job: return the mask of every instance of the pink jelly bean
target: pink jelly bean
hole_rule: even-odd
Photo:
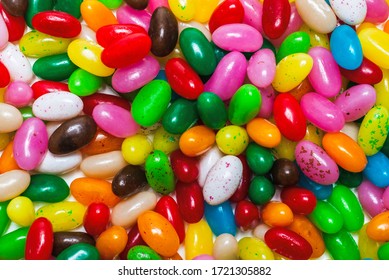
[[[30,103],[33,99],[33,91],[31,87],[25,82],[21,81],[15,81],[10,83],[6,90],[4,95],[4,99],[5,103],[7,103],[19,108],[29,105]]]
[[[244,16],[243,23],[250,25],[256,29],[262,34],[263,34],[262,23],[262,12],[263,8],[261,2],[256,0],[240,0],[244,9]]]
[[[258,114],[259,117],[266,118],[270,118],[273,112],[273,106],[276,95],[276,93],[272,86],[271,85],[267,87],[259,89],[261,94],[262,100],[262,102],[260,110]]]
[[[137,10],[125,4],[118,9],[116,15],[117,15],[117,19],[120,24],[134,24],[138,25],[142,27],[147,31],[148,31],[150,24],[151,18],[151,14],[146,10]]]
[[[92,116],[98,126],[102,129],[115,137],[124,138],[131,136],[137,133],[139,129],[139,125],[135,122],[130,112],[130,111],[116,105],[110,104],[98,104],[93,110]]]
[[[217,66],[214,72],[211,77],[204,86],[204,91],[208,92],[212,92],[216,94],[224,101],[229,100],[238,89],[243,83],[246,76],[247,70],[247,62],[245,56],[239,52],[233,51],[224,56]]]
[[[169,8],[168,0],[149,0],[148,7],[149,12],[152,14],[156,8],[157,9],[159,7],[165,7]]]
[[[21,126],[17,131],[15,135],[13,149],[14,156],[17,163],[19,167],[25,170],[32,170],[38,167],[42,161],[48,149],[48,134],[44,122],[38,118],[32,117],[23,122]]]
[[[308,78],[311,84],[315,91],[323,96],[328,98],[336,96],[340,92],[342,84],[342,79],[339,67],[332,55],[332,54],[328,49],[321,47],[314,47],[309,50],[308,54],[312,57],[313,61],[313,66]]]
[[[216,46],[228,51],[253,52],[259,50],[263,43],[263,38],[259,31],[253,27],[249,25],[242,23],[234,23],[230,24],[226,24],[221,26],[214,31],[212,35],[212,39]]]
[[[384,188],[384,191],[382,196],[382,200],[383,204],[386,209],[389,209],[389,188]]]
[[[121,93],[126,93],[131,92],[142,87],[155,78],[158,74],[160,68],[159,63],[154,57],[148,55],[140,61],[123,68],[118,69],[114,74],[112,78],[112,85],[115,90]]]
[[[346,122],[351,122],[356,120],[362,117],[367,114],[369,110],[373,107],[376,101],[376,92],[373,86],[366,84],[359,84],[361,85],[356,85],[347,89],[335,99],[334,104],[339,107],[343,113]]]
[[[306,94],[301,98],[300,105],[304,114],[308,121],[309,121],[317,127],[327,132],[336,132],[340,131],[343,127],[345,123],[345,119],[341,110],[336,105],[326,98],[319,94],[314,92],[311,92]]]
[[[261,88],[269,86],[272,82],[275,76],[276,70],[276,61],[274,53],[269,49],[262,49],[258,51],[253,55],[252,55],[248,63],[247,72],[248,77],[252,84],[256,86]]]
[[[365,22],[370,22],[374,24],[377,24],[385,22],[388,18],[389,14],[389,7],[386,1],[384,0],[366,0],[367,8],[367,13],[365,18]]]
[[[207,254],[203,254],[199,255],[193,258],[192,260],[214,260],[216,259],[212,256]]]
[[[7,44],[9,39],[9,35],[7,27],[5,22],[2,16],[0,16],[0,50],[4,48]]]
[[[357,190],[358,198],[364,210],[365,210],[371,218],[382,212],[386,211],[386,209],[382,199],[385,190],[384,188],[380,188],[376,186],[368,180],[364,180],[359,186]]]

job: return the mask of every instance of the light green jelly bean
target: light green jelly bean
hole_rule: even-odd
[[[148,183],[156,192],[166,195],[174,191],[175,187],[175,180],[173,171],[171,166],[170,161],[167,155],[161,151],[155,150],[146,158],[145,167],[145,172]]]
[[[262,99],[260,92],[256,87],[250,84],[247,84],[240,87],[236,92],[231,99],[228,110],[228,117],[231,123],[235,125],[243,125],[248,123],[252,119],[257,116],[260,110]]]
[[[81,97],[90,95],[96,92],[101,86],[103,81],[101,77],[96,76],[82,69],[78,69],[73,72],[69,78],[68,83],[69,88],[70,92],[71,92]]]
[[[334,260],[360,260],[360,254],[359,249],[356,242],[351,234],[342,228],[341,230],[336,233],[332,234],[323,233],[323,239],[326,247],[328,251]]]
[[[238,245],[239,259],[244,260],[274,260],[274,255],[270,248],[262,241],[260,239],[253,237],[245,237],[241,239],[240,239],[238,243]]]
[[[378,256],[379,260],[389,260],[389,242],[387,242],[385,243],[379,247],[378,252]]]
[[[297,32],[291,33],[291,34],[287,36],[280,46],[280,47],[276,55],[276,61],[277,63],[285,57],[291,54],[298,53],[307,53],[310,47],[310,37],[307,32],[299,31]]]
[[[4,235],[0,238],[0,260],[18,260],[24,258],[25,254],[26,239],[28,233],[29,227],[23,227],[11,232]]]
[[[123,1],[124,0],[99,0],[99,2],[103,3],[107,8],[112,9],[116,9],[120,7],[122,5]]]
[[[308,216],[312,223],[317,227],[324,233],[333,234],[341,230],[344,224],[342,215],[340,213],[333,205],[326,201],[318,200],[315,208],[313,212]]]
[[[133,247],[128,251],[127,259],[130,260],[160,260],[162,259],[154,250],[147,246],[143,245],[137,245]]]

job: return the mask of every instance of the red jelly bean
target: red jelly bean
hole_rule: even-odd
[[[96,39],[99,45],[100,45],[105,48],[117,41],[127,36],[132,34],[139,33],[147,34],[147,33],[143,27],[133,24],[113,24],[105,26],[99,28],[96,32]]]
[[[212,13],[211,17],[209,21],[209,29],[212,34],[218,27],[226,24],[235,23],[242,23],[244,18],[244,10],[243,6],[239,0],[226,0],[217,6],[213,13]]]
[[[45,11],[37,13],[33,16],[32,21],[32,26],[37,30],[41,32],[52,36],[66,38],[71,38],[75,37],[79,35],[81,31],[81,25],[77,18],[65,12],[57,11]]]
[[[154,211],[160,214],[166,218],[173,226],[177,233],[181,244],[184,241],[185,237],[185,229],[184,222],[179,211],[179,208],[176,202],[172,197],[168,196],[162,196],[158,201],[155,207]]]
[[[263,0],[263,11],[262,22],[263,30],[266,36],[271,39],[276,39],[280,37],[286,30],[288,26],[290,19],[291,12],[291,8],[290,4],[288,0]]]
[[[2,62],[0,60],[0,88],[3,88],[7,86],[10,82],[10,75],[8,70]]]
[[[204,89],[204,85],[202,81],[199,76],[193,69],[184,59],[180,58],[171,58],[167,63],[165,67],[165,71],[167,79],[173,90],[179,95],[187,99],[193,100],[198,98],[198,96],[202,93]]]
[[[43,95],[47,93],[59,91],[69,91],[68,85],[64,83],[60,82],[52,81],[42,80],[34,83],[31,87],[33,91],[33,98],[36,99]]]
[[[133,247],[139,245],[147,245],[142,238],[137,224],[135,224],[128,233],[128,240],[125,249],[121,252],[119,256],[121,260],[127,260],[128,251]]]
[[[292,211],[296,214],[308,215],[313,211],[316,206],[317,199],[313,192],[309,190],[304,188],[294,187],[284,187],[281,192],[281,198],[282,202],[288,205]]]
[[[251,202],[246,200],[242,200],[237,203],[235,210],[235,221],[237,226],[243,231],[251,229],[258,225],[260,217],[259,214],[259,210],[257,206]]]
[[[83,103],[84,107],[83,108],[83,112],[88,115],[92,115],[93,110],[97,105],[102,104],[111,104],[116,105],[125,109],[129,111],[131,107],[129,102],[121,97],[108,94],[98,93],[96,93],[82,98]]]
[[[264,239],[269,248],[275,252],[283,256],[293,260],[308,260],[311,256],[313,251],[312,247],[308,241],[298,234],[288,229],[281,227],[273,227],[268,230],[265,234]]]
[[[10,14],[2,7],[1,2],[0,4],[0,8],[1,14],[7,27],[9,36],[8,40],[11,42],[17,41],[21,39],[23,35],[26,28],[26,24],[25,20],[23,16],[17,16],[17,17]]]
[[[83,224],[85,229],[87,233],[93,236],[98,236],[107,229],[110,217],[110,210],[108,206],[106,204],[102,203],[91,203],[88,207],[85,213],[84,218]]]
[[[49,260],[51,257],[53,246],[54,241],[54,237],[53,228],[51,222],[47,218],[41,217],[35,220],[31,225],[27,235],[26,241],[25,254],[25,260]]]
[[[238,187],[235,192],[230,198],[229,200],[232,202],[238,202],[246,198],[250,184],[252,175],[252,172],[247,163],[246,157],[242,154],[237,157],[241,160],[241,161],[243,168],[242,175],[242,179]]]
[[[186,222],[191,223],[195,223],[199,222],[202,218],[204,214],[204,201],[202,189],[198,183],[196,182],[189,183],[185,183],[178,181],[176,185],[176,197],[180,212],[182,217]]]
[[[182,153],[181,150],[176,150],[170,154],[170,160],[172,167],[177,179],[185,183],[189,183],[194,181],[198,178],[199,172],[197,159],[193,157],[189,157]]]
[[[292,141],[299,141],[303,139],[306,133],[306,119],[298,101],[289,93],[282,93],[276,96],[273,106],[273,113],[276,124],[280,131],[283,136]]]
[[[378,83],[382,80],[383,76],[383,72],[382,72],[381,68],[371,61],[364,57],[362,63],[357,69],[353,70],[349,70],[342,68],[340,68],[341,74],[346,78],[353,82],[360,84],[374,84]]]

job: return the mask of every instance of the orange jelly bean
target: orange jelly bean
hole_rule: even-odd
[[[216,137],[213,130],[203,125],[199,125],[191,128],[184,132],[181,136],[179,142],[179,146],[182,152],[186,155],[192,157],[198,156],[204,153],[210,149],[215,142]]]
[[[285,227],[290,225],[293,221],[293,213],[289,206],[282,202],[270,201],[270,202],[266,204],[261,213],[263,222],[268,225],[272,227],[278,226]]]
[[[308,78],[307,78],[303,80],[298,86],[288,92],[292,95],[299,101],[300,101],[303,95],[309,92],[315,91],[314,90]]]
[[[14,160],[13,149],[13,141],[12,141],[8,143],[8,144],[0,157],[0,174],[13,170],[15,170],[20,169],[16,162],[15,158]]]
[[[361,147],[352,138],[345,134],[341,132],[337,132],[333,133],[326,133],[323,138],[322,143],[324,149],[333,160],[340,166],[344,169],[351,172],[359,172],[363,171],[367,163],[367,159],[365,154]]]
[[[253,141],[260,145],[264,147],[271,148],[275,147],[279,145],[281,141],[281,134],[279,130],[276,125],[267,120],[263,118],[254,118],[247,124],[246,129],[248,134]]]
[[[82,204],[87,205],[94,203],[103,203],[110,207],[115,206],[121,199],[112,192],[111,183],[105,180],[101,179],[97,179],[85,177],[81,177],[76,179],[71,182],[70,187],[70,191],[73,196],[76,200]]]
[[[170,257],[175,255],[179,249],[180,243],[178,235],[176,231],[170,222],[164,217],[160,214],[156,212],[152,211],[146,211],[138,217],[137,221],[140,234],[141,234],[142,238],[146,243],[149,246],[159,254],[164,257]]]
[[[386,242],[389,241],[389,211],[385,211],[373,217],[368,224],[366,228],[366,232],[368,236],[372,239],[376,241]]]
[[[88,0],[82,2],[80,8],[81,13],[83,18],[87,24],[92,30],[97,31],[100,27],[112,24],[117,24],[118,22],[114,14],[105,5],[98,1],[94,0]]]
[[[94,137],[89,144],[84,147],[80,150],[83,154],[92,155],[94,155],[113,151],[120,150],[123,142],[125,138],[119,138],[112,135],[106,132],[99,128],[98,128],[96,133]]]
[[[96,247],[100,255],[100,258],[106,260],[111,260],[116,258],[125,248],[128,240],[128,236],[126,231],[123,227],[117,226],[113,226],[102,232],[96,241]]]

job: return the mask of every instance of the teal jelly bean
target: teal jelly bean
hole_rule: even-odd
[[[351,188],[355,188],[359,186],[362,183],[363,179],[363,174],[362,172],[358,172],[356,173],[348,171],[340,167],[339,168],[339,176],[338,183],[339,183],[346,186],[347,187]]]
[[[60,202],[64,200],[69,196],[70,192],[69,186],[64,179],[56,175],[46,174],[35,174],[31,176],[31,180],[29,185],[27,189],[21,195],[29,198],[33,201],[40,201],[53,203]]]
[[[133,247],[128,251],[127,258],[129,260],[160,260],[162,259],[154,250],[147,246],[143,245],[137,245]]]
[[[71,92],[81,97],[90,95],[96,92],[102,85],[103,79],[100,77],[94,75],[82,69],[78,69],[73,72],[69,78],[68,83],[69,88],[70,92]]]
[[[33,28],[32,23],[32,19],[34,15],[40,12],[51,10],[53,9],[55,0],[28,0],[28,5],[25,16],[26,24],[31,28]]]
[[[208,127],[216,130],[220,129],[224,127],[227,121],[227,110],[225,105],[221,98],[217,95],[213,93],[209,92],[204,92],[198,97],[197,104],[197,108],[199,116],[203,123]]]
[[[246,150],[246,156],[247,162],[250,168],[255,174],[260,175],[264,175],[269,172],[273,164],[274,159],[272,154],[270,150],[259,145],[253,142],[250,142]]]
[[[188,100],[183,98],[179,98],[172,103],[169,107],[164,114],[162,118],[162,125],[166,131],[172,134],[181,134],[191,127],[196,123],[198,119],[198,115],[196,102]]]
[[[389,242],[385,242],[387,243],[382,244],[379,248],[377,253],[379,261],[380,260],[389,260]]]
[[[244,125],[248,123],[252,119],[257,116],[260,110],[262,99],[261,95],[257,87],[250,84],[247,84],[240,87],[231,99],[228,110],[228,117],[232,124],[237,125]]]
[[[318,200],[315,208],[313,212],[308,216],[312,223],[323,232],[330,234],[333,234],[341,230],[343,226],[343,218],[339,211],[331,204],[329,202],[325,201]]]
[[[26,240],[29,228],[30,227],[24,227],[15,230],[0,237],[0,260],[18,260],[24,258],[25,254]]]
[[[72,15],[77,18],[81,18],[80,6],[83,1],[84,0],[56,0],[54,6],[54,10],[56,10],[66,12]]]
[[[248,196],[249,198],[254,204],[259,205],[263,205],[270,201],[273,197],[276,191],[275,187],[270,180],[263,176],[255,176],[250,183],[248,191]]]
[[[3,201],[5,202],[0,202],[0,237],[2,236],[5,231],[6,231],[10,223],[10,220],[7,214],[7,212],[6,210],[9,203],[9,201]]]
[[[20,113],[21,112],[23,119],[23,120],[27,120],[26,119],[34,117],[34,115],[32,111],[32,107],[31,106],[27,106],[25,107],[19,108]]]
[[[66,52],[63,54],[53,55],[40,58],[34,62],[32,69],[35,75],[44,80],[60,81],[68,79],[74,71],[79,68],[70,60]]]
[[[96,247],[91,245],[87,243],[78,243],[70,246],[65,249],[57,256],[57,260],[98,260],[100,259],[100,255]]]
[[[285,57],[291,54],[298,53],[307,53],[310,47],[310,38],[309,36],[306,32],[300,31],[292,33],[290,35],[286,37],[284,41],[282,43],[276,55],[276,61],[277,63],[283,59]]]
[[[145,167],[145,172],[147,181],[150,186],[157,192],[165,195],[170,193],[174,191],[175,187],[175,180],[173,171],[168,156],[163,152],[159,150],[155,150],[146,158]]]
[[[360,260],[360,252],[357,244],[351,234],[344,229],[343,229],[333,234],[323,233],[323,239],[326,247],[333,259],[338,260]]]

